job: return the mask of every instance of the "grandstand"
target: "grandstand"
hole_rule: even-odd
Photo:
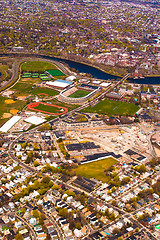
[[[58,100],[63,102],[75,104],[82,104],[84,103],[96,95],[101,89],[101,87],[94,86],[90,85],[82,84],[81,85],[77,87],[73,87],[73,85],[70,86],[63,90],[57,98],[58,98]],[[74,97],[68,97],[72,94],[78,90],[79,89],[83,90],[87,91],[86,90],[90,92],[89,94],[83,97],[78,97],[80,98]]]

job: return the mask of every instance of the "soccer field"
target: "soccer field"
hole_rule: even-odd
[[[21,66],[21,72],[45,72],[47,70],[55,69],[57,68],[56,65],[53,64],[48,62],[38,61],[30,61],[23,63]]]
[[[76,175],[81,175],[82,177],[93,178],[94,178],[103,182],[107,182],[110,178],[109,177],[105,175],[104,171],[110,167],[117,163],[117,160],[116,160],[112,158],[105,158],[105,159],[89,163],[84,164],[77,167],[79,168],[73,170],[77,171],[76,172]]]
[[[102,114],[106,114],[110,116],[115,115],[131,115],[131,116],[135,114],[139,109],[139,107],[137,105],[130,103],[123,102],[110,100],[106,99],[99,102],[99,103],[92,107],[92,106],[85,108],[87,109],[81,110],[84,112],[88,112]]]
[[[90,92],[89,91],[77,90],[77,91],[70,95],[69,97],[72,98],[81,98],[87,96]]]
[[[63,74],[59,69],[55,69],[54,70],[50,70],[46,71],[53,77],[58,76],[65,76],[64,72]]]
[[[68,108],[66,108],[64,107],[51,104],[42,102],[38,102],[34,103],[30,103],[27,107],[27,109],[39,112],[45,113],[51,115],[61,115],[66,113],[67,111],[68,113]]]

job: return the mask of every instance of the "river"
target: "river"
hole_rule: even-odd
[[[79,63],[74,61],[61,59],[60,58],[52,57],[45,57],[56,61],[59,61],[64,62],[68,64],[70,68],[73,68],[77,70],[81,73],[90,73],[94,78],[102,80],[109,80],[113,79],[116,80],[121,77],[119,77],[112,75],[111,75],[100,70],[94,67],[86,65],[87,64]],[[131,78],[127,80],[131,83],[144,84],[151,84],[155,85],[156,84],[160,84],[160,76],[156,76],[158,77],[147,77],[140,79],[133,79]]]
[[[45,58],[54,60],[55,61],[59,61],[63,63],[63,62],[67,64],[68,64],[69,67],[78,70],[79,73],[86,73],[91,74],[94,78],[102,80],[116,80],[120,77],[109,74],[104,72],[97,68],[90,66],[86,64],[80,63],[74,61],[61,59],[60,58],[52,57],[45,57]]]
[[[79,73],[86,73],[91,74],[94,78],[102,80],[116,80],[121,77],[111,75],[100,70],[95,67],[90,66],[86,64],[75,62],[76,61],[67,60],[55,57],[51,57],[42,55],[37,55],[37,57],[40,57],[46,59],[50,59],[56,61],[60,61],[68,64],[70,68],[73,68],[79,71]],[[156,84],[160,84],[160,76],[157,76],[153,77],[146,77],[142,79],[128,79],[128,81],[132,83],[143,84],[151,84],[155,85]],[[11,54],[0,54],[0,56],[7,56],[14,55],[13,53]]]
[[[156,76],[154,77],[148,77],[137,79],[128,79],[129,82],[133,83],[144,84],[148,84],[153,85],[160,84],[160,76]]]

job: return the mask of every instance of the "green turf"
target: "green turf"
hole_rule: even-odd
[[[53,113],[62,113],[64,112],[60,111],[61,109],[56,107],[42,104],[40,104],[36,107],[34,108],[36,109],[48,112]]]
[[[115,115],[133,115],[138,111],[139,107],[137,105],[130,103],[123,102],[110,100],[106,99],[99,102],[99,103],[92,107],[92,106],[85,108],[87,109],[81,110],[84,112],[88,112],[102,114],[106,114],[110,116]]]
[[[54,77],[55,76],[64,76],[65,74],[60,71],[61,70],[55,69],[53,70],[49,70],[47,71],[50,75]]]
[[[24,72],[43,72],[47,70],[56,69],[56,66],[53,64],[48,62],[42,61],[28,61],[30,62],[26,62],[21,65],[21,71]]]
[[[39,95],[37,94],[44,93],[49,95],[47,96],[54,96],[60,94],[56,91],[51,89],[43,88],[37,88],[35,89],[30,92],[34,95]]]
[[[94,162],[88,163],[78,166],[78,168],[73,170],[77,171],[76,172],[76,175],[81,175],[82,177],[93,178],[94,178],[103,182],[106,182],[111,179],[109,177],[105,175],[104,171],[113,165],[117,163],[117,160],[116,160],[112,158],[108,158]]]
[[[72,98],[81,98],[86,96],[91,92],[82,90],[77,90],[77,91],[70,95],[69,97]]]

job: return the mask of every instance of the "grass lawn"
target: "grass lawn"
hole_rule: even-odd
[[[9,99],[1,96],[0,97],[0,123],[4,122],[8,120],[7,118],[5,119],[3,119],[3,114],[6,113],[10,113],[10,110],[14,109],[18,110],[22,110],[22,108],[26,105],[26,101],[22,101],[18,100],[13,103],[9,104],[5,103],[5,100]]]
[[[34,89],[32,92],[31,90],[31,94],[36,95],[43,93],[47,94],[49,96],[54,96],[60,94],[56,91],[51,89],[43,88],[38,88]]]
[[[48,112],[53,113],[64,113],[60,111],[60,108],[59,108],[52,106],[41,104],[40,104],[36,107],[34,108],[36,109]]]
[[[1,65],[0,63],[0,70],[1,76],[0,77],[0,81],[5,80],[5,79],[8,75],[8,73],[7,72],[9,67],[7,66],[9,65]]]
[[[77,171],[76,172],[76,175],[81,175],[82,177],[93,178],[98,179],[96,180],[101,180],[102,182],[106,182],[110,180],[110,178],[104,174],[104,170],[108,168],[117,163],[117,160],[116,160],[112,158],[108,158],[94,162],[88,163],[78,166],[78,168],[73,170]]]
[[[77,91],[70,95],[69,97],[72,98],[79,98],[87,96],[90,92],[89,91],[77,90]]]
[[[33,88],[31,87],[35,87],[34,86],[39,84],[42,81],[38,78],[21,78],[20,81],[15,84],[11,89],[12,90],[16,90],[15,95],[16,96],[22,95],[27,96],[30,94],[31,94]]]
[[[32,83],[23,82],[19,82],[17,83],[13,86],[14,87],[10,89],[12,90],[16,90],[16,95],[15,93],[16,96],[22,94],[20,95],[24,95],[27,96],[32,89],[33,85]]]
[[[62,76],[66,75],[59,70],[59,69],[52,69],[54,70],[49,70],[47,71],[50,75],[54,77],[57,76]]]
[[[37,102],[35,103],[31,103],[27,106],[27,110],[28,109],[32,111],[36,111],[51,115],[58,115],[56,116],[64,114],[67,112],[68,112],[68,108],[63,107],[55,105],[50,103],[41,102]]]
[[[88,112],[101,114],[105,114],[105,113],[110,116],[113,115],[133,115],[138,111],[139,107],[137,105],[130,103],[123,102],[110,100],[106,99],[99,102],[99,103],[92,107],[88,107],[85,109],[81,111],[86,112]]]
[[[26,62],[21,65],[21,71],[24,72],[43,72],[47,70],[55,69],[57,68],[56,65],[53,64],[48,62],[42,61],[28,61],[30,62]]]
[[[50,101],[51,103],[56,105],[68,108],[68,111],[72,110],[79,107],[79,105],[69,104],[61,102],[54,98],[54,99]]]

